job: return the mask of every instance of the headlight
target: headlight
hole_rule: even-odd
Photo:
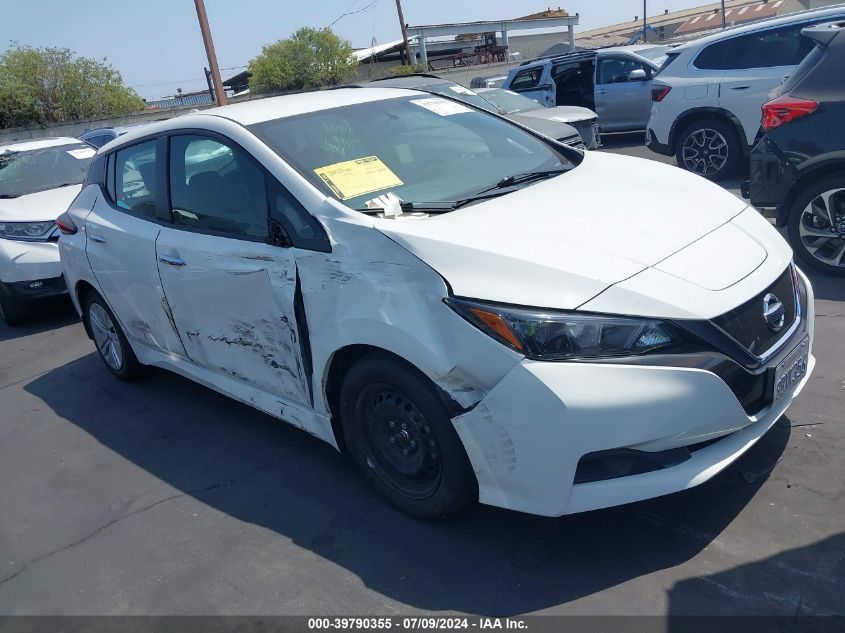
[[[53,221],[45,222],[10,222],[0,223],[0,237],[8,239],[31,241],[42,241],[46,239],[52,231],[55,225]]]
[[[684,342],[681,334],[671,324],[660,320],[630,317],[621,317],[517,308],[462,299],[448,298],[445,303],[481,330],[529,358],[542,360],[590,359],[636,355],[653,352]]]

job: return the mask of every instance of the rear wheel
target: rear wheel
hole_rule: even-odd
[[[682,132],[678,140],[676,158],[678,166],[711,180],[721,180],[727,178],[736,171],[742,152],[738,136],[733,126],[726,122],[714,119],[704,119],[691,124]]]
[[[13,327],[21,324],[26,320],[29,315],[28,306],[19,300],[9,296],[0,283],[0,317],[8,326]]]
[[[144,367],[138,360],[127,340],[117,320],[103,299],[96,293],[92,291],[86,296],[84,314],[90,331],[101,358],[107,367],[114,375],[123,380],[131,380],[137,378],[143,373]]]
[[[791,245],[796,253],[805,264],[821,272],[838,276],[845,276],[845,176],[833,176],[818,180],[807,187],[797,196],[789,211],[787,223],[787,230]]]
[[[355,462],[375,488],[401,510],[421,518],[441,517],[456,513],[477,498],[477,483],[469,461],[449,415],[434,386],[417,370],[385,354],[375,353],[360,359],[349,371],[342,386],[340,407],[346,443]]]

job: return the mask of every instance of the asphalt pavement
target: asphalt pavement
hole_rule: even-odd
[[[816,275],[816,372],[797,402],[760,442],[713,480],[690,491],[621,507],[550,520],[478,505],[448,521],[424,522],[412,519],[384,504],[356,474],[350,461],[322,442],[239,403],[165,371],[154,370],[137,383],[120,383],[105,370],[69,303],[49,304],[40,318],[17,330],[0,325],[0,614],[324,614],[393,615],[427,612],[458,612],[489,615],[554,614],[845,614],[845,281]],[[606,150],[655,158],[635,136],[609,139]]]

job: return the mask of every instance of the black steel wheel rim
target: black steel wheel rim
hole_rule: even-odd
[[[362,446],[367,464],[380,481],[404,497],[419,500],[429,498],[436,492],[442,476],[441,451],[431,426],[417,405],[404,393],[392,386],[382,383],[375,383],[362,389],[356,401],[355,413],[359,420],[362,433]]]

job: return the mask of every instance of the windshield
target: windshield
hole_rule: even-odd
[[[508,177],[528,172],[569,168],[581,158],[573,149],[571,161],[564,152],[502,119],[437,96],[397,98],[330,109],[250,125],[249,129],[323,192],[356,209],[363,209],[369,199],[391,192],[406,202],[417,203],[461,200],[491,187]]]
[[[14,151],[14,146],[0,154],[0,198],[14,198],[67,185],[79,184],[83,182],[95,150],[85,143],[69,143],[69,144],[19,151]]]
[[[651,62],[656,66],[660,68],[666,60],[671,49],[669,46],[656,46],[656,47],[641,49],[636,51],[636,55],[637,55]]]
[[[503,89],[496,88],[482,91],[479,94],[482,98],[490,102],[507,114],[513,114],[541,109],[545,108],[534,100],[514,92]]]

